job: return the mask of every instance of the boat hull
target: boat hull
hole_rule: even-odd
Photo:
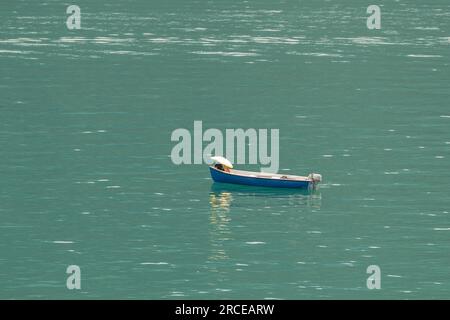
[[[216,169],[212,167],[209,167],[212,179],[216,182],[223,183],[237,184],[244,185],[265,187],[282,188],[290,188],[309,189],[313,187],[313,182],[309,180],[297,180],[277,179],[257,177],[253,177],[242,175],[229,173]]]

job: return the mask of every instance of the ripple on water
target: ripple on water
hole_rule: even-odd
[[[339,58],[343,58],[347,56],[345,56],[341,54],[330,53],[316,52],[304,53],[306,52],[287,52],[287,54],[294,55],[304,56],[319,57],[326,57]]]
[[[417,54],[410,54],[408,55],[407,56],[407,57],[420,58],[440,58],[443,56],[439,55],[433,55]]]
[[[175,297],[182,297],[187,296],[183,293],[181,292],[173,292],[169,295]]]
[[[259,56],[259,54],[258,53],[250,52],[234,52],[214,51],[194,51],[190,53],[201,55],[214,55],[232,57],[242,57]]]
[[[341,265],[350,267],[354,267],[355,266],[353,262],[342,262]]]
[[[404,43],[388,42],[386,38],[382,37],[356,37],[352,38],[336,38],[334,39],[343,40],[348,40],[353,43],[357,44],[366,45],[393,45],[406,44]]]

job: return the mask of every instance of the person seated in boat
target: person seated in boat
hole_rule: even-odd
[[[218,163],[214,165],[215,168],[222,171],[229,172],[230,172],[229,168],[219,163]]]

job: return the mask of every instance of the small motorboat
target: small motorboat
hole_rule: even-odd
[[[318,183],[322,181],[322,177],[320,174],[312,173],[307,176],[286,175],[238,170],[233,169],[233,166],[230,161],[225,158],[218,156],[210,158],[216,163],[209,167],[212,179],[216,182],[256,186],[284,188],[293,188],[310,189],[314,188]]]

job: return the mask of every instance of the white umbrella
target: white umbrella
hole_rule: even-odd
[[[225,158],[221,156],[213,156],[215,157],[211,157],[211,159],[227,167],[232,168],[233,168],[233,166],[231,162]]]

